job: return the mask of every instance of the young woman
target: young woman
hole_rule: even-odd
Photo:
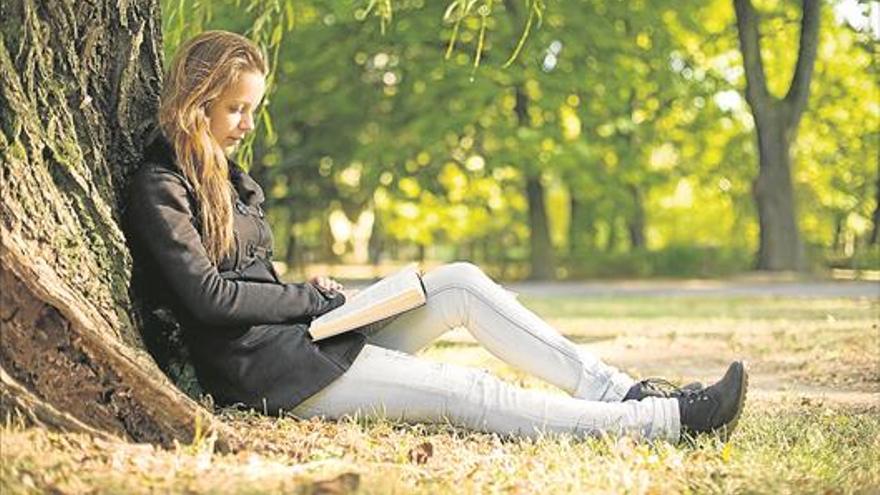
[[[731,432],[741,412],[748,382],[743,363],[733,362],[722,379],[712,386],[660,390],[650,381],[637,381],[572,344],[473,265],[465,262],[446,265],[426,273],[427,304],[391,320],[314,343],[306,332],[311,319],[345,303],[343,286],[323,276],[303,283],[282,283],[271,264],[272,237],[261,206],[265,198],[260,186],[228,157],[254,126],[254,114],[265,92],[266,62],[258,49],[247,39],[234,33],[214,31],[197,35],[181,47],[166,78],[158,116],[160,131],[147,147],[144,163],[132,179],[126,216],[136,262],[143,264],[149,293],[171,309],[181,323],[200,383],[221,404],[239,404],[272,414],[285,410],[299,417],[337,418],[358,413],[409,422],[449,422],[463,427],[502,434],[530,436],[543,432],[566,432],[575,435],[624,434],[677,441],[682,433]],[[477,369],[427,361],[413,355],[448,330],[465,326],[479,343],[497,357],[566,391],[568,396],[518,388]]]

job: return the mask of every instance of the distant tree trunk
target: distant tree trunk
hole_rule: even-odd
[[[330,225],[329,216],[328,214],[320,226],[320,237],[321,243],[319,256],[318,259],[329,264],[336,264],[340,262],[341,256],[334,251],[335,240]]]
[[[573,191],[570,200],[570,210],[571,214],[569,228],[569,256],[576,256],[591,251],[595,248],[595,220],[592,216],[592,210],[585,205],[583,201],[579,200]]]
[[[162,75],[161,23],[157,0],[72,2],[53,0],[10,0],[0,3],[0,180],[3,193],[0,208],[0,314],[2,341],[0,348],[0,407],[3,415],[18,411],[36,424],[172,445],[174,439],[191,441],[196,423],[221,431],[221,443],[233,436],[209,414],[171,384],[146,351],[139,330],[138,301],[130,295],[131,258],[118,223],[126,180],[141,156],[141,145],[155,112]]]
[[[285,216],[284,233],[286,237],[284,245],[285,249],[283,257],[284,261],[288,264],[289,271],[298,272],[303,272],[305,265],[303,251],[298,238],[295,227],[299,219],[296,208],[283,208],[286,212]]]
[[[834,214],[834,229],[833,240],[832,244],[834,252],[841,252],[844,242],[844,226],[846,218],[845,214],[841,212]]]
[[[298,244],[297,236],[292,227],[288,232],[285,254],[284,259],[291,269],[299,270],[303,269],[302,258]]]
[[[870,244],[875,245],[880,244],[880,162],[878,162],[877,178],[875,184],[875,208],[872,216],[873,226],[870,238]]]
[[[549,226],[544,199],[544,189],[540,179],[540,174],[535,172],[531,173],[526,172],[526,191],[528,206],[528,213],[530,232],[530,279],[539,280],[555,279],[555,258],[552,243],[550,239]],[[519,126],[528,126],[528,98],[521,87],[517,87],[515,110]],[[532,167],[525,166],[526,171]]]
[[[768,270],[799,270],[805,267],[804,251],[798,230],[792,182],[790,150],[809,95],[809,88],[817,50],[821,0],[802,0],[802,14],[799,50],[794,74],[787,95],[780,100],[769,93],[760,52],[759,18],[750,0],[734,0],[739,37],[747,83],[745,94],[755,121],[759,154],[759,173],[753,188],[758,211],[760,228],[760,244],[757,256],[757,268]]]
[[[529,212],[529,223],[531,232],[530,239],[530,279],[539,280],[546,280],[555,278],[555,263],[553,249],[550,239],[543,187],[539,177],[528,177],[526,181],[526,188]]]
[[[567,236],[568,236],[568,257],[570,258],[574,256],[582,250],[583,236],[582,231],[584,227],[582,218],[583,212],[579,211],[582,207],[581,203],[577,198],[575,192],[571,191],[569,199],[569,205],[570,217]]]
[[[611,216],[604,222],[607,226],[607,232],[604,240],[604,244],[601,248],[604,253],[611,253],[616,250],[618,243],[617,221],[616,217]]]
[[[373,265],[378,265],[381,261],[384,249],[384,233],[381,218],[381,214],[377,211],[375,214],[372,230],[368,243],[369,262]]]
[[[632,185],[628,185],[628,189],[630,193],[632,201],[633,209],[631,216],[627,219],[627,225],[629,233],[631,249],[635,250],[644,248],[646,243],[645,240],[645,214],[642,197],[638,187]]]
[[[762,114],[769,114],[760,119],[755,119],[758,136],[760,168],[753,189],[758,209],[760,230],[760,245],[758,253],[757,268],[768,270],[801,270],[804,266],[804,254],[797,224],[791,173],[790,147],[791,140],[783,123],[783,116],[779,108],[763,110]]]

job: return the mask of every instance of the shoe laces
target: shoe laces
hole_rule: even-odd
[[[663,378],[647,378],[639,382],[644,390],[654,392],[669,397],[676,396],[674,395],[687,396],[693,394],[695,390],[685,389]]]

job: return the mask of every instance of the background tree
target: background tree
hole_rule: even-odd
[[[759,174],[753,186],[760,224],[760,245],[757,258],[757,268],[771,270],[798,270],[804,268],[804,251],[797,223],[796,209],[791,177],[792,171],[790,150],[809,97],[810,86],[818,45],[818,36],[821,13],[821,0],[802,0],[800,39],[794,74],[785,96],[781,99],[773,95],[768,86],[761,49],[760,17],[750,0],[734,0],[738,31],[746,79],[745,95],[754,117],[759,153]]]

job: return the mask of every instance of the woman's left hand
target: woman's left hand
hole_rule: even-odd
[[[309,282],[327,291],[334,292],[338,292],[343,290],[344,288],[342,284],[336,281],[331,278],[322,276],[315,276],[310,279]]]

